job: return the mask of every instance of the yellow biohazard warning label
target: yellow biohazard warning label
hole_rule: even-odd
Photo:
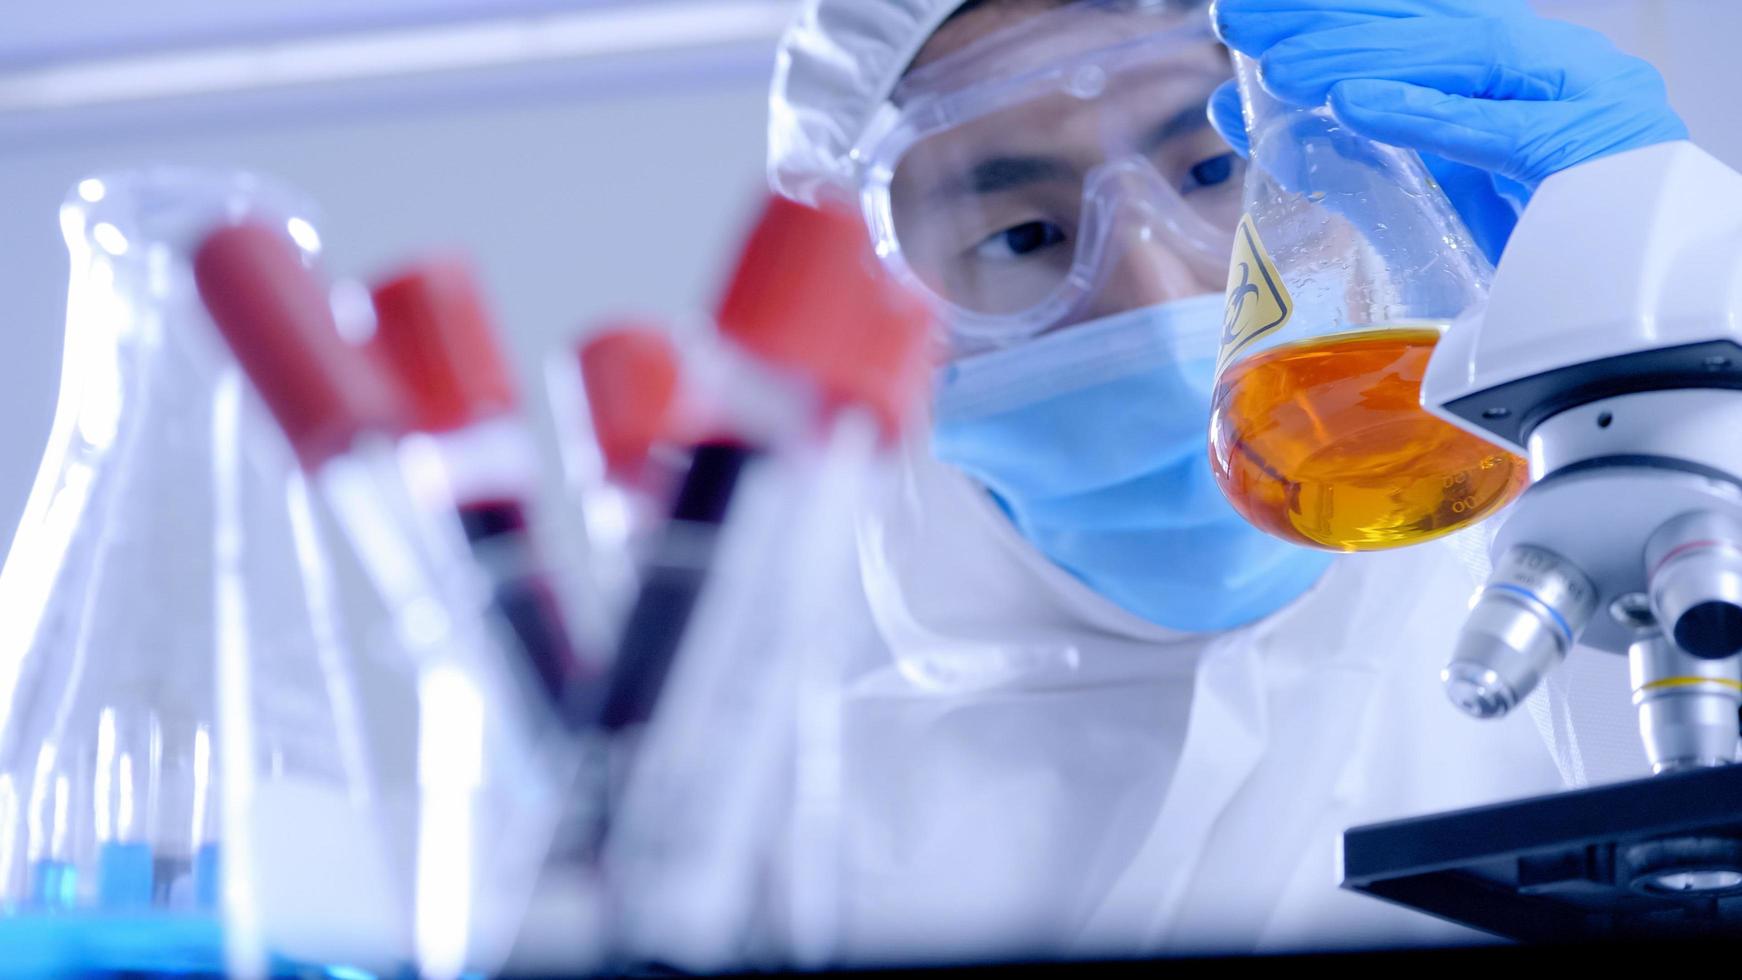
[[[1217,368],[1218,373],[1237,355],[1255,341],[1283,327],[1292,315],[1292,300],[1273,262],[1263,246],[1250,215],[1244,215],[1237,230],[1227,286],[1224,326]]]

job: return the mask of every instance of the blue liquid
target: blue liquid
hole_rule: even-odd
[[[221,891],[221,875],[220,852],[217,844],[206,844],[201,847],[195,856],[193,869],[196,906],[202,910],[211,910],[217,907]]]
[[[217,909],[221,893],[221,848],[215,844],[204,845],[194,856],[191,870],[194,910],[174,911],[152,906],[153,899],[169,896],[173,881],[161,879],[188,874],[187,861],[158,861],[147,844],[104,844],[98,855],[97,908],[78,909],[78,869],[68,861],[37,861],[32,869],[32,890],[28,908],[0,915],[0,978],[54,978],[119,974],[141,977],[223,976],[224,968],[223,936]],[[342,966],[322,968],[273,957],[269,967],[273,976],[362,980],[374,974]]]
[[[136,913],[73,913],[0,916],[0,975],[9,980],[121,974],[134,977],[224,976],[223,930],[215,914]],[[309,980],[325,976],[337,980],[372,980],[374,973],[342,966],[323,968],[273,957],[268,967],[272,976]]]
[[[169,897],[177,875],[177,863],[158,860],[147,843],[112,843],[103,845],[98,854],[96,908],[111,911],[142,911],[161,904]],[[79,903],[79,871],[70,861],[44,860],[33,864],[28,905],[33,910],[49,912],[73,910]],[[217,845],[205,845],[195,856],[192,871],[193,900],[200,909],[215,909],[219,894],[219,851]],[[178,866],[185,875],[185,861]]]
[[[18,915],[0,918],[0,957],[6,977],[57,977],[125,972],[150,976],[221,975],[223,971],[222,935],[216,917],[144,913],[51,913]]]
[[[47,910],[71,910],[76,903],[78,874],[76,867],[68,861],[38,861],[32,868],[30,901],[33,906]]]
[[[109,843],[102,846],[99,853],[98,880],[98,906],[107,910],[146,909],[153,903],[154,861],[151,846],[144,843]]]

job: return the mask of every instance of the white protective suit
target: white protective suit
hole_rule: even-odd
[[[1223,634],[1183,637],[1153,626],[1100,597],[1032,549],[980,487],[917,449],[908,452],[896,491],[860,526],[861,566],[874,620],[886,646],[866,653],[846,692],[845,953],[859,961],[1183,952],[1271,951],[1471,941],[1477,934],[1340,889],[1339,835],[1352,825],[1549,792],[1565,786],[1551,754],[1525,711],[1496,722],[1474,722],[1449,704],[1437,678],[1473,592],[1470,577],[1448,543],[1339,559],[1315,589],[1264,622]]]
[[[1589,775],[1542,697],[1505,720],[1477,723],[1450,705],[1438,680],[1476,583],[1450,542],[1338,559],[1315,588],[1263,622],[1223,634],[1185,636],[1154,626],[1104,599],[1032,548],[981,486],[929,456],[922,435],[904,453],[893,491],[860,522],[861,575],[878,637],[853,664],[845,697],[844,955],[857,962],[1335,949],[1480,940],[1479,934],[1339,888],[1341,832],[1353,825],[1556,791]],[[850,182],[849,147],[922,44],[960,0],[809,0],[782,48],[774,90],[770,171],[777,189],[809,201]],[[1611,729],[1625,752],[1631,714],[1619,687]],[[1597,665],[1612,684],[1619,657]]]

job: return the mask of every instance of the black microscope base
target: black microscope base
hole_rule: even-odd
[[[1431,816],[1353,828],[1344,834],[1344,886],[1504,937],[1535,943],[1700,935],[1742,937],[1742,764],[1673,774]]]

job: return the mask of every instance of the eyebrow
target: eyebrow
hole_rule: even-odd
[[[975,195],[992,195],[1039,183],[1076,179],[1076,170],[1057,158],[1034,156],[1001,156],[983,160],[964,173],[942,183],[934,193],[934,197],[945,198]]]
[[[1060,159],[1040,156],[999,156],[981,161],[964,173],[942,183],[933,193],[933,198],[942,199],[970,196],[988,196],[1051,181],[1078,180],[1076,170]],[[1141,143],[1142,152],[1149,153],[1175,137],[1207,127],[1210,123],[1203,104],[1193,104],[1182,109],[1152,128]]]
[[[1141,144],[1142,150],[1146,153],[1153,151],[1173,138],[1189,132],[1195,132],[1210,125],[1205,104],[1194,104],[1186,107],[1160,123],[1149,132]]]

